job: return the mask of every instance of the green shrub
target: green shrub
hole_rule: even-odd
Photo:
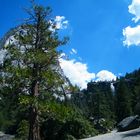
[[[27,140],[28,138],[29,126],[28,121],[24,120],[22,120],[19,124],[17,131],[16,140]]]
[[[77,117],[75,118],[71,119],[73,120],[68,120],[64,125],[61,131],[63,131],[63,133],[71,135],[78,139],[83,138],[89,137],[93,136],[97,134],[97,132],[89,122],[90,121],[88,121],[82,117]]]
[[[50,119],[43,123],[41,129],[42,138],[45,140],[45,139],[50,140],[71,140],[75,138],[77,139],[89,137],[93,136],[97,134],[98,134],[98,133],[89,122],[90,121],[88,121],[82,117],[78,116],[77,117],[64,121],[66,122],[59,121],[61,120]]]
[[[67,140],[76,140],[76,138],[71,135],[66,134],[68,135],[64,136],[64,139]]]
[[[102,118],[101,119],[95,120],[93,123],[95,127],[95,130],[96,128],[99,132],[100,133],[106,133],[111,131],[112,130],[113,130],[115,123],[115,121],[114,120],[110,120]]]

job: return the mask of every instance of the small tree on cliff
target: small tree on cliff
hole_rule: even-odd
[[[65,39],[60,40],[57,32],[54,20],[51,19],[50,16],[51,11],[50,8],[45,8],[41,6],[35,5],[33,4],[32,8],[27,11],[29,15],[29,19],[23,24],[17,28],[12,36],[13,40],[8,39],[6,45],[3,49],[5,53],[5,57],[1,66],[2,83],[2,87],[8,87],[12,90],[10,90],[14,96],[17,96],[19,103],[25,105],[29,112],[29,133],[28,140],[41,140],[40,133],[40,122],[41,109],[47,108],[46,104],[44,104],[44,100],[48,101],[47,100],[46,95],[52,93],[56,93],[57,90],[60,90],[60,85],[62,85],[64,81],[62,76],[61,76],[59,64],[58,60],[59,56],[59,52],[57,50],[58,46],[64,45],[67,41],[66,37]]]

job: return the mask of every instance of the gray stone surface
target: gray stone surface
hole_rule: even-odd
[[[84,140],[140,140],[140,128],[132,130],[128,131],[122,132],[113,131],[110,133],[102,135],[96,136],[91,138],[83,139]]]
[[[5,134],[2,132],[0,132],[0,140],[11,140],[15,137],[14,136],[6,134]]]
[[[124,119],[120,122],[117,126],[118,131],[122,132],[120,131],[126,131],[138,128],[140,125],[140,118],[137,114],[136,116],[131,116]]]

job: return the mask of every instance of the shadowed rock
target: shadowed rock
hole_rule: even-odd
[[[119,132],[124,131],[126,131],[138,128],[140,125],[140,118],[137,114],[136,116],[131,116],[124,119],[117,125],[117,128]]]

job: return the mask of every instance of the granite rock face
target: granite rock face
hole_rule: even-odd
[[[136,116],[131,116],[124,119],[117,125],[117,128],[119,132],[126,131],[138,128],[140,125],[140,118],[137,114]]]
[[[14,136],[6,134],[5,134],[2,132],[0,132],[0,140],[11,140],[15,137]]]

